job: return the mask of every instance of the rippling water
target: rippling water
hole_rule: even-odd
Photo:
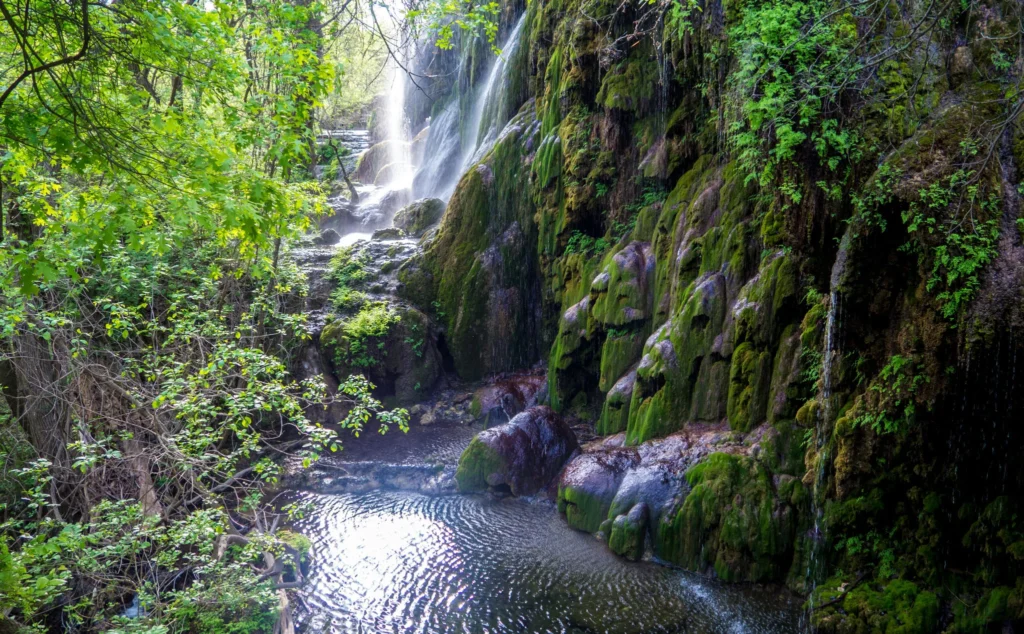
[[[799,604],[781,589],[724,586],[701,577],[649,563],[629,563],[617,557],[591,536],[570,530],[550,504],[475,496],[430,497],[412,493],[379,491],[374,493],[333,496],[307,494],[318,510],[300,528],[314,540],[313,570],[303,599],[310,612],[304,618],[308,631],[377,633],[490,632],[570,633],[725,632],[775,633],[798,631]]]

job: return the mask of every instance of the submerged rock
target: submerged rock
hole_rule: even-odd
[[[507,487],[515,496],[532,495],[546,488],[562,468],[565,462],[578,448],[576,436],[565,420],[549,408],[542,406],[528,409],[505,424],[482,432],[476,436],[461,456],[455,479],[460,490],[465,492]]]

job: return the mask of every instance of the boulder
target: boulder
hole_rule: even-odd
[[[506,424],[481,432],[471,442],[460,458],[456,478],[459,489],[465,492],[507,487],[515,496],[531,495],[544,490],[559,473],[565,463],[578,448],[576,436],[565,420],[548,407],[532,407],[519,414]]]
[[[381,218],[385,218],[408,204],[412,198],[411,189],[395,189],[388,192],[381,198],[378,209]]]
[[[490,427],[508,422],[516,415],[537,403],[538,397],[545,385],[545,379],[542,375],[516,374],[498,380],[491,384],[477,389],[472,396],[471,412],[475,418],[484,422],[486,427]]]
[[[377,240],[396,240],[405,237],[402,230],[393,227],[377,230],[372,235],[372,239]]]
[[[314,243],[318,245],[336,245],[341,241],[341,237],[339,233],[333,229],[328,228],[323,230],[320,235],[314,238]]]
[[[415,237],[420,237],[430,227],[439,221],[446,207],[442,200],[435,198],[426,198],[415,201],[397,212],[393,222],[396,227]]]

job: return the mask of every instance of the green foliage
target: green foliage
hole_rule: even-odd
[[[874,398],[870,411],[862,414],[852,421],[855,427],[868,426],[877,434],[905,434],[914,423],[917,407],[915,396],[921,386],[929,382],[929,377],[921,372],[921,366],[910,358],[898,354],[892,356],[869,387]]]
[[[592,255],[602,253],[612,246],[612,243],[603,237],[594,238],[578,230],[573,230],[570,235],[565,248],[564,255],[577,254]]]
[[[395,309],[384,302],[367,302],[354,317],[344,320],[329,332],[326,328],[324,336],[329,338],[328,343],[335,346],[336,359],[346,366],[358,368],[370,368],[376,366],[386,353],[386,339],[393,325],[399,323],[400,317]],[[340,333],[334,334],[335,329],[340,329]]]
[[[34,21],[26,40],[15,37],[3,23],[5,86],[22,67],[22,50],[31,48],[40,59],[56,59],[85,40],[116,42],[114,49],[90,48],[82,59],[36,74],[16,87],[3,105],[0,133],[5,149],[0,161],[0,176],[5,194],[5,229],[0,257],[0,284],[30,295],[62,275],[73,279],[86,261],[102,262],[106,250],[121,242],[130,250],[162,254],[199,236],[223,246],[233,245],[246,257],[270,254],[273,241],[303,230],[320,203],[307,187],[275,177],[297,173],[309,158],[311,113],[330,86],[332,70],[317,57],[318,37],[306,26],[322,5],[301,6],[260,0],[249,6],[223,2],[210,9],[205,4],[180,2],[128,3],[111,10],[104,5],[89,5],[87,30],[79,14],[52,13],[50,2],[32,2],[24,8],[25,18]],[[274,68],[275,83],[249,82],[267,68]]]
[[[974,171],[959,169],[947,179],[933,183],[919,190],[919,201],[912,203],[902,216],[908,232],[920,236],[919,242],[905,244],[904,249],[910,251],[918,250],[921,243],[930,247],[920,251],[922,257],[930,258],[931,270],[926,285],[928,292],[936,292],[936,299],[940,304],[940,312],[946,319],[955,320],[973,298],[981,283],[981,274],[986,266],[996,258],[999,229],[996,217],[1000,203],[997,194],[985,192]],[[931,236],[940,238],[937,243]]]
[[[844,127],[836,115],[843,89],[861,69],[861,63],[852,53],[857,43],[856,17],[851,9],[841,10],[830,0],[756,2],[747,0],[736,4],[737,18],[728,29],[730,50],[737,58],[737,68],[730,76],[729,109],[731,113],[730,136],[749,180],[757,179],[765,186],[773,181],[780,165],[795,160],[799,148],[809,145],[826,168],[836,174],[843,163],[858,159],[858,139],[855,131]],[[782,187],[792,201],[799,202],[800,192],[788,181]]]
[[[48,522],[38,525],[35,534],[12,553],[6,543],[0,545],[0,609],[14,610],[31,624],[31,617],[57,605],[61,596],[73,581],[90,583],[96,590],[92,599],[64,606],[64,617],[77,626],[88,623],[97,610],[118,611],[117,599],[124,594],[138,594],[141,615],[137,620],[114,616],[114,623],[135,632],[158,626],[174,632],[246,633],[271,632],[277,616],[277,599],[270,581],[254,573],[251,565],[262,560],[263,550],[274,550],[286,557],[274,537],[248,539],[244,547],[230,548],[224,557],[218,557],[213,543],[228,527],[226,515],[217,510],[197,511],[180,520],[163,525],[157,516],[145,514],[138,503],[104,501],[95,506],[88,524]],[[161,592],[154,582],[157,574],[171,574],[178,570],[195,570],[201,577],[185,588]],[[152,570],[155,576],[132,579],[131,570]]]
[[[429,0],[416,9],[406,13],[406,17],[416,30],[425,31],[433,37],[437,47],[443,50],[451,50],[456,44],[456,34],[460,32],[473,36],[482,33],[495,53],[501,53],[496,44],[500,4],[496,2],[479,2],[457,3],[450,0]]]
[[[368,266],[370,262],[369,252],[361,251],[357,254],[353,246],[339,250],[331,260],[329,278],[333,282],[335,287],[331,295],[331,301],[337,311],[347,312],[359,309],[367,300],[367,295],[356,288],[371,275]]]

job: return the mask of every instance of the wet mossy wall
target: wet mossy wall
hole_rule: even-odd
[[[1021,504],[1024,476],[1015,457],[1024,447],[1017,420],[1024,398],[1015,383],[1024,278],[1018,164],[1024,144],[1013,85],[1024,61],[1007,34],[1020,22],[1020,8],[1013,3],[976,2],[949,8],[919,40],[923,6],[892,2],[876,20],[855,24],[871,51],[892,50],[892,60],[863,75],[850,63],[851,89],[799,133],[805,138],[782,157],[778,130],[738,141],[734,131],[752,125],[730,96],[743,89],[743,27],[747,15],[794,4],[708,1],[686,17],[670,13],[654,38],[629,36],[641,9],[597,0],[549,0],[529,5],[528,101],[492,154],[462,178],[429,253],[439,311],[459,374],[469,379],[546,359],[551,407],[594,421],[600,434],[624,433],[636,445],[695,424],[716,424],[760,439],[760,453],[743,459],[743,479],[721,465],[709,467],[661,541],[666,554],[689,567],[712,567],[721,577],[796,582],[795,562],[818,558],[821,589],[859,581],[858,592],[830,602],[816,626],[825,631],[873,631],[886,623],[864,620],[871,609],[901,612],[898,631],[969,631],[1020,617],[1012,600],[1024,562],[1017,516],[999,510]],[[778,512],[786,496],[813,504],[823,531],[808,543],[810,515],[793,502],[786,518],[762,532],[759,518]],[[568,500],[573,524],[595,532],[607,512],[583,500]],[[752,170],[749,156],[735,150],[743,142],[766,149],[771,170]],[[974,598],[973,608],[953,613],[951,586]],[[521,292],[516,304],[501,292]]]

